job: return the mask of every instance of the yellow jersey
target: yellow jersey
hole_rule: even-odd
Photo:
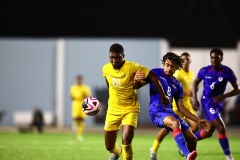
[[[114,113],[115,112],[119,113],[131,110],[135,110],[140,108],[139,102],[137,97],[137,93],[136,89],[133,88],[133,80],[135,75],[138,70],[145,73],[146,77],[148,75],[150,70],[143,66],[137,63],[125,60],[125,62],[121,68],[119,69],[114,69],[111,63],[108,63],[104,65],[102,69],[103,75],[107,81],[109,85],[109,91],[108,108],[108,112]]]
[[[82,107],[82,103],[85,98],[91,95],[91,93],[90,88],[86,85],[82,84],[84,85],[75,85],[71,86],[70,92],[71,94],[72,99],[73,97],[72,102],[72,117],[76,117],[74,118],[81,117],[85,117],[84,113],[83,115]]]
[[[194,73],[191,71],[187,72],[182,69],[180,69],[175,72],[173,76],[180,82],[183,88],[183,92],[186,92],[192,89],[192,85],[194,77]],[[183,94],[183,103],[184,105],[191,113],[196,114],[192,107],[191,103],[190,102],[190,96],[184,96]],[[179,116],[183,116],[178,111],[176,104],[175,100],[174,102],[173,100],[173,111],[179,115]]]

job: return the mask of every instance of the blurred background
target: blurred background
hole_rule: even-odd
[[[32,112],[36,107],[41,109],[44,113],[46,123],[50,126],[59,127],[71,127],[71,109],[70,86],[75,83],[76,74],[82,74],[84,78],[84,83],[90,86],[93,95],[101,101],[102,109],[106,111],[108,94],[105,82],[101,70],[103,65],[109,62],[108,51],[111,44],[116,43],[122,44],[125,49],[126,59],[137,62],[149,68],[161,67],[161,58],[167,51],[172,51],[178,54],[189,52],[192,58],[191,68],[196,75],[202,66],[210,64],[209,53],[212,47],[222,47],[224,54],[223,64],[232,68],[239,80],[240,78],[240,13],[238,1],[219,1],[215,0],[203,1],[180,1],[175,0],[163,2],[125,1],[97,1],[49,2],[15,1],[1,1],[0,10],[0,126],[14,126],[26,123],[31,119]],[[227,99],[223,117],[227,125],[240,127],[240,96]],[[141,105],[141,113],[139,119],[139,127],[152,126],[149,120],[148,113],[149,94],[147,85],[139,90],[139,97]],[[87,126],[103,127],[104,116],[87,117]],[[229,84],[226,91],[232,89]]]

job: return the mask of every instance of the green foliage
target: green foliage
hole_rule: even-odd
[[[104,144],[104,137],[103,133],[91,133],[85,134],[85,139],[82,143],[76,140],[75,135],[67,133],[45,133],[41,134],[33,133],[12,133],[0,132],[0,159],[3,160],[107,160],[110,155],[105,149]],[[225,157],[220,147],[217,137],[213,137],[203,141],[199,141],[198,146],[198,151],[199,155],[197,159],[204,160],[214,159],[217,160],[225,160]],[[134,155],[134,160],[149,160],[149,149],[154,139],[155,135],[154,133],[136,133],[135,137],[133,141]],[[172,136],[173,135],[168,135],[164,140],[160,147],[158,154],[158,158],[162,160],[167,159],[175,160],[184,159],[184,158],[179,156],[177,148]],[[233,155],[236,160],[240,158],[240,137],[229,137],[231,149]],[[118,143],[120,146],[121,137],[118,137]]]

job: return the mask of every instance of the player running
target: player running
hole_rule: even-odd
[[[221,113],[223,109],[224,105],[224,101],[226,98],[234,96],[240,93],[238,88],[237,79],[234,73],[230,68],[226,66],[221,64],[223,57],[223,51],[219,48],[213,48],[210,52],[210,57],[211,65],[201,68],[196,78],[193,83],[193,96],[192,103],[194,108],[199,109],[199,102],[197,96],[198,88],[201,81],[203,80],[204,84],[203,94],[201,100],[201,110],[203,111],[205,118],[211,122],[209,133],[203,130],[198,130],[195,134],[198,140],[206,138],[211,137],[214,131],[216,127],[218,134],[219,142],[222,148],[227,160],[234,160],[231,154],[230,149],[229,143],[226,131],[225,125],[221,117]],[[229,81],[234,89],[229,92],[224,94],[226,86]]]
[[[157,93],[161,95],[161,101],[165,104],[171,103],[164,93],[160,84],[157,77],[153,74],[145,67],[137,63],[124,60],[124,56],[125,56],[123,47],[119,44],[114,44],[110,47],[109,54],[110,63],[105,64],[102,69],[103,75],[106,81],[109,91],[108,108],[104,127],[105,133],[105,146],[108,151],[112,153],[109,160],[117,160],[122,153],[123,160],[132,160],[134,152],[133,153],[132,142],[134,136],[134,132],[137,127],[139,113],[140,109],[140,105],[138,100],[137,95],[136,89],[133,88],[133,85],[142,81],[144,81],[139,79],[144,79],[151,80],[156,87]],[[118,131],[122,125],[122,147],[119,147],[116,142]],[[139,71],[143,72],[143,76],[139,75],[138,79],[134,80],[135,75]]]

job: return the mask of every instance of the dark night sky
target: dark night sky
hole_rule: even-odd
[[[182,47],[186,46],[193,47],[210,47],[214,46],[223,47],[235,47],[238,40],[240,40],[240,6],[237,1],[211,0],[190,0],[148,1],[90,1],[55,1],[47,2],[39,1],[39,3],[34,1],[22,1],[4,0],[0,2],[0,37],[80,37],[124,37],[155,38],[167,38],[170,42],[171,46]]]

